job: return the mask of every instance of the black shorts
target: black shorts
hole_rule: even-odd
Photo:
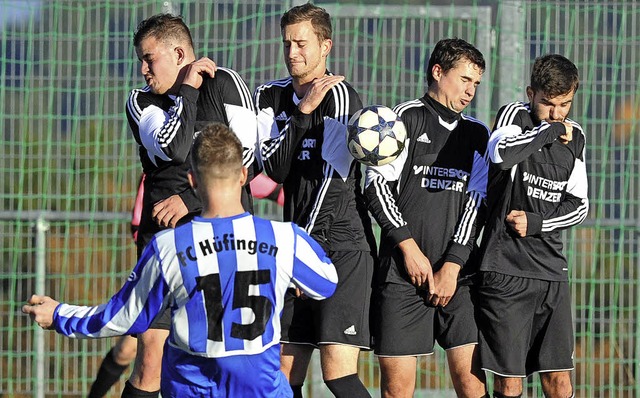
[[[371,343],[371,338],[369,326],[369,317],[371,293],[371,285],[374,263],[370,252],[354,251],[332,253],[331,258],[336,268],[338,276],[338,284],[334,295],[327,299],[319,301],[307,298],[297,298],[292,288],[287,293],[281,319],[281,343],[306,344],[316,346],[323,344],[338,344],[354,346],[369,350]]]
[[[471,344],[476,344],[478,338],[469,286],[459,286],[449,303],[444,307],[435,307],[425,301],[428,292],[419,289],[408,283],[385,283],[376,289],[374,300],[374,338],[375,354],[381,356],[415,356],[432,354],[436,340],[443,349],[450,349]]]
[[[573,369],[574,340],[569,287],[568,282],[547,281],[513,276],[492,272],[482,272],[479,284],[476,289],[476,315],[479,331],[481,365],[484,370],[506,377],[525,377],[535,372],[566,371]]]

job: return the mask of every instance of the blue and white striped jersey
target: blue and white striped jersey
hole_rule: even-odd
[[[156,234],[143,253],[138,263],[122,288],[105,304],[94,306],[59,305],[54,312],[54,328],[60,333],[73,338],[95,338],[140,333],[147,329],[157,315],[167,306],[172,310],[172,324],[168,344],[194,356],[212,358],[259,354],[280,342],[280,318],[287,286],[292,282],[310,298],[323,299],[332,295],[336,287],[337,277],[335,268],[321,247],[295,224],[266,220],[244,213],[233,217],[210,219],[198,217],[188,224]]]

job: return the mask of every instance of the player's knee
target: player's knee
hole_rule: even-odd
[[[472,398],[482,397],[487,394],[486,386],[484,380],[484,378],[480,378],[475,375],[471,373],[467,372],[468,373],[461,374],[454,376],[452,374],[452,380],[456,393],[460,397],[467,397]]]
[[[134,337],[125,336],[113,347],[112,352],[113,357],[116,363],[123,365],[131,363],[135,359],[137,351],[137,341]]]
[[[553,372],[546,374],[541,374],[541,378],[543,390],[546,397],[554,397],[569,398],[573,397],[574,393],[569,373],[567,372]]]
[[[495,375],[494,384],[494,398],[509,398],[513,397],[516,398],[522,396],[522,380],[518,378],[503,378]]]
[[[414,382],[402,379],[395,377],[396,378],[382,377],[381,389],[382,397],[407,398],[413,397],[414,389]]]

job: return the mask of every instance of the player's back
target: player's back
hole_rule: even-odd
[[[209,219],[198,217],[191,223],[157,234],[155,249],[164,279],[170,291],[173,322],[165,357],[183,361],[182,377],[191,372],[196,379],[211,377],[220,388],[246,393],[257,387],[257,381],[280,384],[279,366],[280,315],[287,287],[293,280],[310,298],[323,299],[333,294],[337,281],[335,268],[318,244],[294,224],[266,220],[244,213],[233,217]],[[207,375],[203,373],[203,368],[216,369]],[[223,386],[225,377],[234,385]]]

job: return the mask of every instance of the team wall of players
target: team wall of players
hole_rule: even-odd
[[[452,381],[458,397],[487,397],[484,370],[495,374],[494,397],[515,397],[522,394],[522,378],[539,371],[545,395],[570,398],[573,340],[566,260],[558,232],[585,220],[588,208],[584,132],[579,124],[567,118],[579,81],[574,63],[557,54],[536,58],[526,95],[529,102],[515,102],[502,107],[492,133],[484,123],[462,113],[474,97],[485,68],[484,56],[472,45],[459,38],[441,39],[431,51],[427,72],[428,86],[424,96],[398,104],[394,109],[407,127],[407,144],[398,158],[385,165],[364,167],[352,158],[347,147],[347,122],[363,105],[355,89],[343,77],[329,72],[325,64],[332,48],[330,16],[321,8],[308,4],[290,9],[281,20],[284,61],[291,76],[262,84],[254,92],[252,105],[243,89],[238,103],[215,101],[215,83],[246,87],[237,73],[220,67],[215,72],[209,59],[192,60],[168,46],[168,52],[179,62],[169,88],[163,90],[159,58],[172,36],[156,42],[155,29],[136,45],[148,86],[138,91],[149,97],[147,105],[127,107],[144,165],[155,169],[162,161],[175,164],[167,150],[178,137],[183,145],[193,140],[192,135],[215,120],[236,129],[242,145],[244,165],[250,168],[249,180],[261,169],[284,187],[284,220],[294,222],[319,245],[318,256],[325,252],[336,267],[338,283],[333,296],[320,302],[306,300],[291,288],[283,300],[281,368],[295,398],[300,396],[312,350],[319,347],[324,381],[336,397],[365,397],[370,395],[357,376],[358,351],[374,349],[380,361],[382,396],[411,396],[414,391],[417,356],[432,354],[436,342],[446,350]],[[183,265],[200,257],[187,246],[176,257]],[[186,186],[189,157],[176,156],[181,168],[180,183]],[[74,328],[63,329],[58,308],[52,318],[57,331],[74,337]],[[164,198],[148,198],[145,202],[150,223],[158,217],[150,213]],[[369,211],[381,227],[380,243],[374,243]],[[177,117],[168,130],[166,114],[192,113],[192,119]],[[179,333],[174,318],[168,341],[174,341]],[[35,301],[23,310],[33,315],[42,303]],[[270,255],[274,248],[258,246],[253,252]],[[211,357],[236,356],[222,348]],[[132,397],[149,389],[131,385]],[[223,247],[237,250],[234,239],[227,239]],[[510,335],[512,325],[529,332]],[[243,199],[243,209],[251,211],[250,203]],[[211,239],[211,247],[224,244]],[[261,355],[258,349],[245,355]],[[209,97],[214,104],[202,104]]]

